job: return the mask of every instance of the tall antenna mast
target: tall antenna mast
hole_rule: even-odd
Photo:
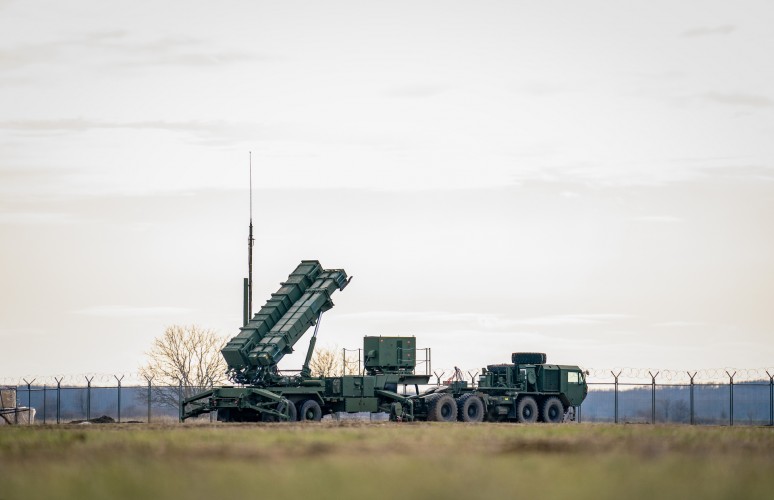
[[[249,151],[249,208],[250,212],[249,217],[248,257],[248,276],[244,281],[244,296],[243,319],[243,326],[247,325],[252,316],[252,297],[253,293],[252,280],[252,271],[253,249],[254,240],[253,236],[252,207],[252,155]]]
[[[252,318],[253,290],[252,270],[253,258],[253,247],[254,243],[253,232],[253,224],[252,217],[253,213],[252,204],[252,156],[250,151],[249,154],[249,171],[250,193],[250,214],[249,229],[248,252],[248,288],[249,293],[248,308],[249,318]]]

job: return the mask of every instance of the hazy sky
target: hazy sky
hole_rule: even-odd
[[[595,367],[774,367],[774,47],[774,7],[767,1],[526,2],[196,1],[0,1],[0,376],[135,372],[154,338],[169,324],[198,324],[232,337],[240,327],[248,216],[248,150],[253,154],[256,310],[301,259],[319,259],[325,267],[343,268],[355,278],[323,320],[319,344],[357,348],[363,335],[416,334],[420,346],[432,346],[435,366],[473,368],[509,360],[512,351],[545,351],[553,362]],[[282,366],[300,366],[298,353]]]

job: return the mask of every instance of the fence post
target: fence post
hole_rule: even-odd
[[[695,372],[692,374],[689,372],[687,372],[690,379],[690,424],[693,425],[695,424],[694,409],[694,378],[697,372]]]
[[[86,421],[91,420],[90,412],[91,406],[91,384],[94,377],[94,376],[90,377],[85,377],[85,378],[87,382],[87,394],[86,417]]]
[[[774,426],[774,375],[771,375],[767,370],[766,373],[770,378],[770,396],[769,400],[770,406],[769,411],[770,409],[769,424],[770,426]]]
[[[122,375],[119,379],[118,377],[114,375],[114,377],[117,381],[117,420],[119,424],[121,421],[121,382],[124,377],[124,375]]]
[[[179,412],[179,416],[180,422],[183,422],[183,416],[184,412],[183,403],[183,384],[182,380],[179,381],[178,394]]]
[[[620,369],[618,374],[611,371],[612,376],[613,374],[615,384],[614,387],[614,423],[618,424],[619,420],[618,398],[619,378],[621,372]]]
[[[43,423],[45,426],[46,422],[46,407],[47,405],[46,400],[47,390],[47,386],[48,385],[44,384],[43,389]]]
[[[214,387],[214,380],[210,376],[208,380],[209,384],[209,388],[208,389],[212,390]],[[214,420],[214,412],[210,411],[209,413],[208,411],[209,417],[209,421],[212,423]]]
[[[26,383],[27,387],[28,397],[28,402],[27,407],[31,409],[31,384],[37,379],[33,379],[30,381],[25,380],[27,379],[21,379]],[[15,412],[16,418],[18,423],[18,412]],[[28,419],[28,423],[31,423],[31,419]],[[29,413],[31,416],[31,411]]]
[[[734,383],[733,379],[736,373],[736,371],[731,375],[727,370],[726,373],[729,377],[730,381],[729,402],[729,407],[730,413],[729,420],[730,426],[734,426],[734,404],[733,397],[734,387]]]
[[[652,379],[652,405],[651,420],[651,424],[656,424],[656,386],[655,377],[661,372],[656,372],[656,374],[652,374],[649,370],[648,374],[649,373]]]
[[[147,381],[148,385],[147,398],[147,422],[150,423],[151,421],[151,412],[152,390],[152,384],[153,376],[149,377],[145,376],[144,377]]]
[[[58,425],[60,423],[61,415],[61,381],[62,381],[64,377],[56,378],[55,379],[57,383],[57,391],[56,414],[56,419]]]

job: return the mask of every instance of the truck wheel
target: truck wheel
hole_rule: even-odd
[[[439,394],[428,397],[428,421],[452,422],[456,421],[458,412],[456,402],[452,396],[448,394]]]
[[[533,423],[537,421],[538,417],[538,407],[534,398],[530,396],[524,396],[518,402],[516,410],[516,418],[519,423]]]
[[[564,413],[564,409],[560,400],[556,397],[549,397],[543,402],[541,416],[541,421],[548,423],[560,423],[563,421]]]
[[[314,400],[306,400],[301,403],[298,409],[298,416],[300,421],[320,421],[322,416],[322,411],[318,403]]]
[[[457,404],[459,413],[457,418],[461,421],[466,422],[482,422],[484,418],[484,404],[480,397],[472,393],[468,393],[457,399]]]

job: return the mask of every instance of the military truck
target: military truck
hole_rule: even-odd
[[[324,414],[340,412],[368,412],[389,411],[392,402],[405,399],[396,392],[399,385],[427,385],[430,376],[413,374],[416,363],[416,345],[414,337],[367,337],[363,340],[366,354],[364,362],[365,373],[335,377],[312,377],[309,366],[314,350],[322,314],[334,306],[330,296],[337,290],[343,290],[351,280],[343,269],[323,269],[318,260],[303,260],[266,303],[240,330],[221,351],[228,367],[227,375],[236,385],[213,388],[184,400],[180,410],[180,421],[206,413],[217,412],[217,419],[224,422],[319,420]],[[277,365],[285,355],[293,352],[293,347],[313,324],[315,328],[302,369],[296,373],[280,372]]]
[[[459,369],[455,369],[455,376],[445,384],[430,389],[422,393],[408,397],[413,415],[390,415],[395,421],[404,418],[434,421],[455,421],[472,422],[493,421],[513,421],[521,423],[532,423],[536,422],[557,423],[574,419],[576,409],[586,397],[588,390],[583,371],[577,366],[547,364],[545,353],[512,353],[512,363],[489,365],[481,370],[477,387],[470,387],[462,377]]]

